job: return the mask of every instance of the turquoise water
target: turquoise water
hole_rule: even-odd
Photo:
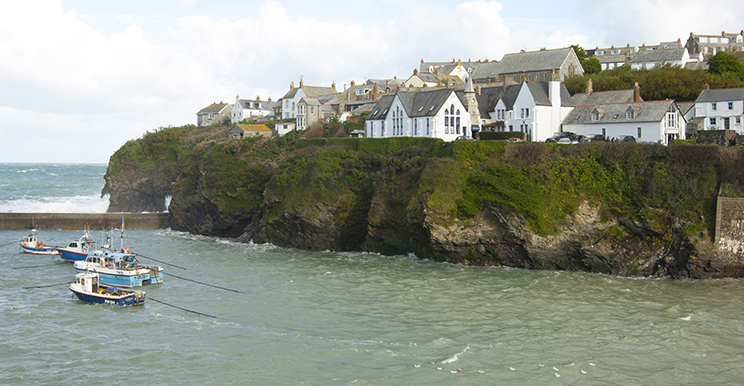
[[[163,284],[144,287],[149,299],[144,307],[122,308],[85,304],[75,299],[65,285],[24,289],[35,285],[71,282],[75,272],[69,264],[55,264],[55,258],[21,255],[16,244],[0,247],[0,263],[6,270],[0,292],[0,384],[168,384],[177,385],[272,384],[346,385],[451,384],[557,384],[590,385],[740,384],[744,376],[744,294],[744,286],[737,280],[682,281],[620,278],[590,274],[460,266],[428,262],[406,256],[387,257],[371,254],[306,252],[263,245],[232,244],[224,240],[168,231],[133,231],[128,232],[129,247],[138,252],[188,269],[165,266],[166,273],[242,292],[238,293],[166,276]],[[50,245],[76,238],[79,232],[44,230],[41,234]],[[1,241],[20,237],[21,231],[0,232]],[[216,317],[202,316],[150,300],[151,299]]]
[[[744,377],[744,281],[738,280],[675,281],[664,279],[631,279],[592,274],[440,264],[407,256],[386,257],[374,254],[297,251],[265,245],[237,244],[225,240],[165,230],[128,230],[128,246],[137,253],[182,267],[165,265],[165,283],[144,287],[149,298],[143,307],[121,308],[81,303],[68,289],[75,269],[53,257],[21,254],[18,241],[26,231],[0,231],[0,266],[5,268],[0,285],[0,385],[114,384],[219,385],[537,385],[739,385]],[[79,237],[80,231],[39,230],[46,245],[61,245]],[[218,288],[183,280],[172,275],[222,287]],[[0,197],[11,196],[2,186]],[[101,239],[100,231],[93,230],[93,237]]]

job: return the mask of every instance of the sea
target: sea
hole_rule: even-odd
[[[728,279],[679,281],[663,278],[629,278],[576,272],[536,271],[498,267],[475,267],[432,262],[413,255],[385,256],[371,253],[309,252],[263,244],[241,243],[169,230],[126,230],[127,246],[145,262],[164,266],[165,282],[143,287],[148,296],[144,306],[124,307],[86,304],[76,299],[68,289],[74,277],[73,267],[56,257],[21,254],[18,241],[28,230],[0,231],[0,265],[4,270],[0,284],[0,384],[5,385],[572,385],[741,385],[744,381],[744,280]],[[0,164],[0,209],[15,212],[105,212],[100,196],[106,164]],[[43,229],[38,232],[46,245],[65,245],[83,232]],[[93,238],[100,240],[103,232],[92,230]]]

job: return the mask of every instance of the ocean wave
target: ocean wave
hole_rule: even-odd
[[[97,195],[82,196],[80,195],[68,197],[25,197],[17,199],[7,200],[0,201],[0,213],[105,213],[109,205],[109,195],[101,197]]]

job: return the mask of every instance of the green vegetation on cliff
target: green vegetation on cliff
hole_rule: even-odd
[[[359,232],[379,238],[377,250],[395,253],[415,252],[425,241],[421,231],[426,222],[447,228],[457,222],[465,225],[489,207],[498,207],[522,216],[528,228],[540,236],[559,233],[562,222],[584,202],[598,209],[603,220],[627,219],[648,228],[661,240],[669,240],[675,227],[690,235],[712,235],[716,198],[720,190],[731,196],[744,191],[740,170],[744,169],[744,152],[740,149],[686,144],[670,146],[628,143],[591,143],[571,145],[493,141],[467,141],[448,143],[428,138],[360,139],[350,138],[300,139],[298,133],[271,139],[258,138],[226,141],[226,128],[219,134],[202,128],[185,127],[163,129],[126,144],[112,157],[109,172],[115,176],[124,164],[135,168],[150,169],[165,168],[176,172],[173,196],[204,196],[226,214],[259,214],[267,224],[281,218],[285,212],[295,211],[310,217],[317,216],[321,206],[334,208],[334,225],[342,229],[361,227]],[[364,240],[358,234],[349,236],[348,245],[357,245]]]

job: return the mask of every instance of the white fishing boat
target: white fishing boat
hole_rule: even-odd
[[[62,259],[68,262],[72,262],[85,260],[89,252],[93,251],[95,248],[95,242],[86,229],[84,233],[78,240],[71,241],[66,247],[58,247],[57,250]]]
[[[55,247],[45,246],[43,242],[40,240],[36,229],[32,229],[30,233],[22,239],[20,244],[22,252],[25,253],[40,255],[58,255],[59,253]]]

